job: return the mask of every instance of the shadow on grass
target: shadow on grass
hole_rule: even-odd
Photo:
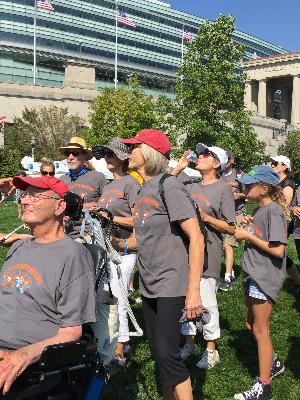
[[[287,358],[284,364],[293,374],[295,379],[299,381],[300,379],[299,358],[300,360],[300,338],[295,336],[288,337],[288,341],[291,345],[291,347]]]
[[[258,354],[257,343],[255,338],[253,334],[251,334],[246,328],[244,329],[231,331],[232,338],[228,341],[228,345],[233,349],[234,349],[236,358],[240,361],[244,368],[248,370],[249,375],[255,377],[258,373],[259,366],[258,361]]]
[[[300,313],[300,293],[294,293],[294,282],[289,276],[287,279],[286,277],[282,290],[285,291],[287,294],[292,295],[293,295],[295,300],[292,306],[292,308],[296,309],[298,313],[299,311]]]

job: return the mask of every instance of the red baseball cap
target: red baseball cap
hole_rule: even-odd
[[[155,149],[169,158],[171,149],[171,145],[169,140],[167,136],[162,132],[157,130],[151,129],[146,129],[148,130],[144,130],[137,134],[134,138],[121,140],[123,143],[127,144],[131,144],[144,143]]]
[[[32,178],[26,177],[15,176],[12,181],[14,186],[19,189],[25,191],[29,185],[39,188],[51,190],[58,194],[59,196],[63,198],[65,193],[69,191],[69,188],[67,184],[61,180],[57,178],[49,176],[41,176]]]

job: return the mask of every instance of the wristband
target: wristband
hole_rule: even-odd
[[[125,239],[121,239],[124,241],[126,248],[123,252],[123,253],[127,253],[128,249],[128,244],[126,240]]]

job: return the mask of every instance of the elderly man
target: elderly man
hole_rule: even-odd
[[[93,209],[97,208],[97,204],[101,196],[103,189],[107,182],[106,178],[101,172],[93,171],[87,168],[84,163],[94,157],[92,151],[88,149],[84,139],[77,137],[72,137],[69,143],[66,147],[62,147],[57,150],[66,157],[69,169],[69,173],[60,178],[69,186],[69,190],[77,194],[84,199],[84,207],[88,209]],[[73,225],[69,232],[68,232],[73,239],[77,239],[79,237],[80,227],[80,222],[75,225]],[[84,232],[87,234],[88,230]]]
[[[35,178],[15,177],[12,182],[16,187],[24,191],[22,202],[24,209],[23,222],[29,225],[33,236],[25,240],[20,240],[13,244],[6,258],[0,274],[1,281],[0,294],[0,393],[6,394],[14,381],[30,365],[38,361],[45,346],[77,340],[82,336],[82,324],[96,321],[95,308],[94,277],[93,261],[90,254],[84,246],[74,241],[64,234],[63,219],[68,206],[63,198],[68,189],[67,185],[59,179],[52,177],[45,176]]]

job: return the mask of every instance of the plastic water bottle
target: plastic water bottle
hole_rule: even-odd
[[[197,155],[192,151],[191,150],[187,153],[186,158],[189,160],[195,163],[196,163],[197,159]]]
[[[254,227],[252,222],[249,222],[245,228],[245,230],[249,232],[250,234],[254,234]]]

